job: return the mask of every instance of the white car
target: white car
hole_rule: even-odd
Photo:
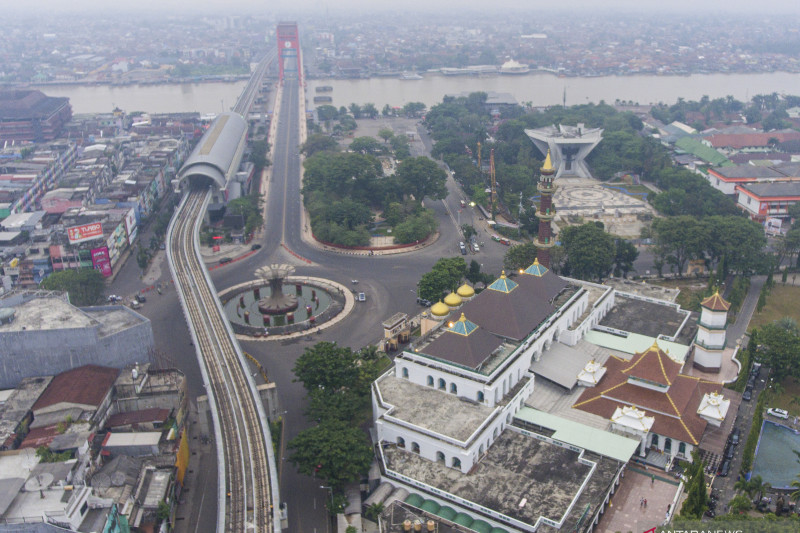
[[[773,416],[784,419],[788,419],[789,415],[789,414],[786,410],[775,408],[768,408],[767,413]]]

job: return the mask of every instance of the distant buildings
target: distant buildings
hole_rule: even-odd
[[[54,140],[59,136],[65,124],[71,119],[72,112],[68,97],[48,97],[39,90],[0,90],[0,142],[45,142]]]

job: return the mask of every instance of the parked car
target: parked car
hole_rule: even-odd
[[[767,413],[773,416],[783,419],[788,419],[789,415],[789,413],[785,410],[777,408],[768,408]]]
[[[724,453],[724,458],[728,460],[732,460],[734,456],[735,448],[732,444],[729,444],[725,450]]]
[[[718,475],[721,477],[727,477],[729,473],[731,461],[729,459],[725,459],[727,460],[724,460],[720,467],[718,471]]]
[[[730,440],[733,445],[735,446],[739,444],[740,440],[740,430],[736,427],[732,432],[730,436]]]
[[[467,251],[466,246],[464,242],[459,242],[459,246],[460,252],[462,255],[466,255],[467,253]]]
[[[416,301],[418,304],[426,307],[430,307],[433,303],[431,301],[423,298],[417,297]]]
[[[144,295],[140,294],[139,294],[135,296],[135,299],[141,303],[145,303],[146,302],[146,298]]]
[[[751,390],[748,389],[747,391],[746,389],[742,395],[742,399],[745,401],[751,401],[752,395]]]
[[[479,245],[476,243],[472,243],[472,248],[475,253],[479,252],[480,250]]]
[[[232,258],[228,257],[224,257],[220,259],[219,263],[222,264],[226,264],[232,262]]]
[[[256,250],[261,249],[262,245],[260,244],[254,244],[251,246],[251,250],[255,251]]]

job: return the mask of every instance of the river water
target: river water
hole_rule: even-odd
[[[530,102],[534,107],[561,104],[566,93],[567,106],[603,100],[612,105],[616,99],[643,104],[662,102],[672,104],[680,97],[690,100],[698,100],[704,95],[714,98],[730,95],[738,100],[746,101],[756,94],[800,94],[800,74],[779,72],[755,74],[717,74],[682,76],[612,76],[585,78],[560,78],[547,72],[517,76],[467,77],[426,74],[421,80],[402,80],[395,78],[382,78],[335,80],[308,80],[307,100],[319,95],[331,96],[334,106],[373,103],[380,109],[386,104],[400,106],[413,101],[423,102],[429,107],[441,101],[444,95],[478,91],[510,93],[518,102]],[[116,106],[128,111],[143,111],[153,113],[184,112],[216,113],[231,108],[245,86],[245,81],[224,83],[218,82],[211,83],[114,86],[53,85],[39,88],[48,96],[69,96],[75,114],[109,112]],[[324,85],[334,87],[332,92],[316,93],[315,87]]]

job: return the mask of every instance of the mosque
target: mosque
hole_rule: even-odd
[[[704,301],[700,318],[674,303],[607,286],[558,276],[541,260],[549,258],[547,246],[539,246],[539,256],[528,268],[503,274],[479,293],[466,283],[432,306],[420,322],[420,334],[396,356],[394,366],[372,384],[374,438],[379,457],[384,505],[397,501],[430,517],[483,533],[539,530],[592,531],[599,521],[628,464],[636,462],[667,469],[676,459],[689,459],[696,448],[709,460],[720,456],[741,397],[710,377],[716,368],[729,363],[734,352],[725,348],[724,328],[728,305],[718,293]],[[544,194],[551,194],[553,169],[548,153],[543,169]]]

